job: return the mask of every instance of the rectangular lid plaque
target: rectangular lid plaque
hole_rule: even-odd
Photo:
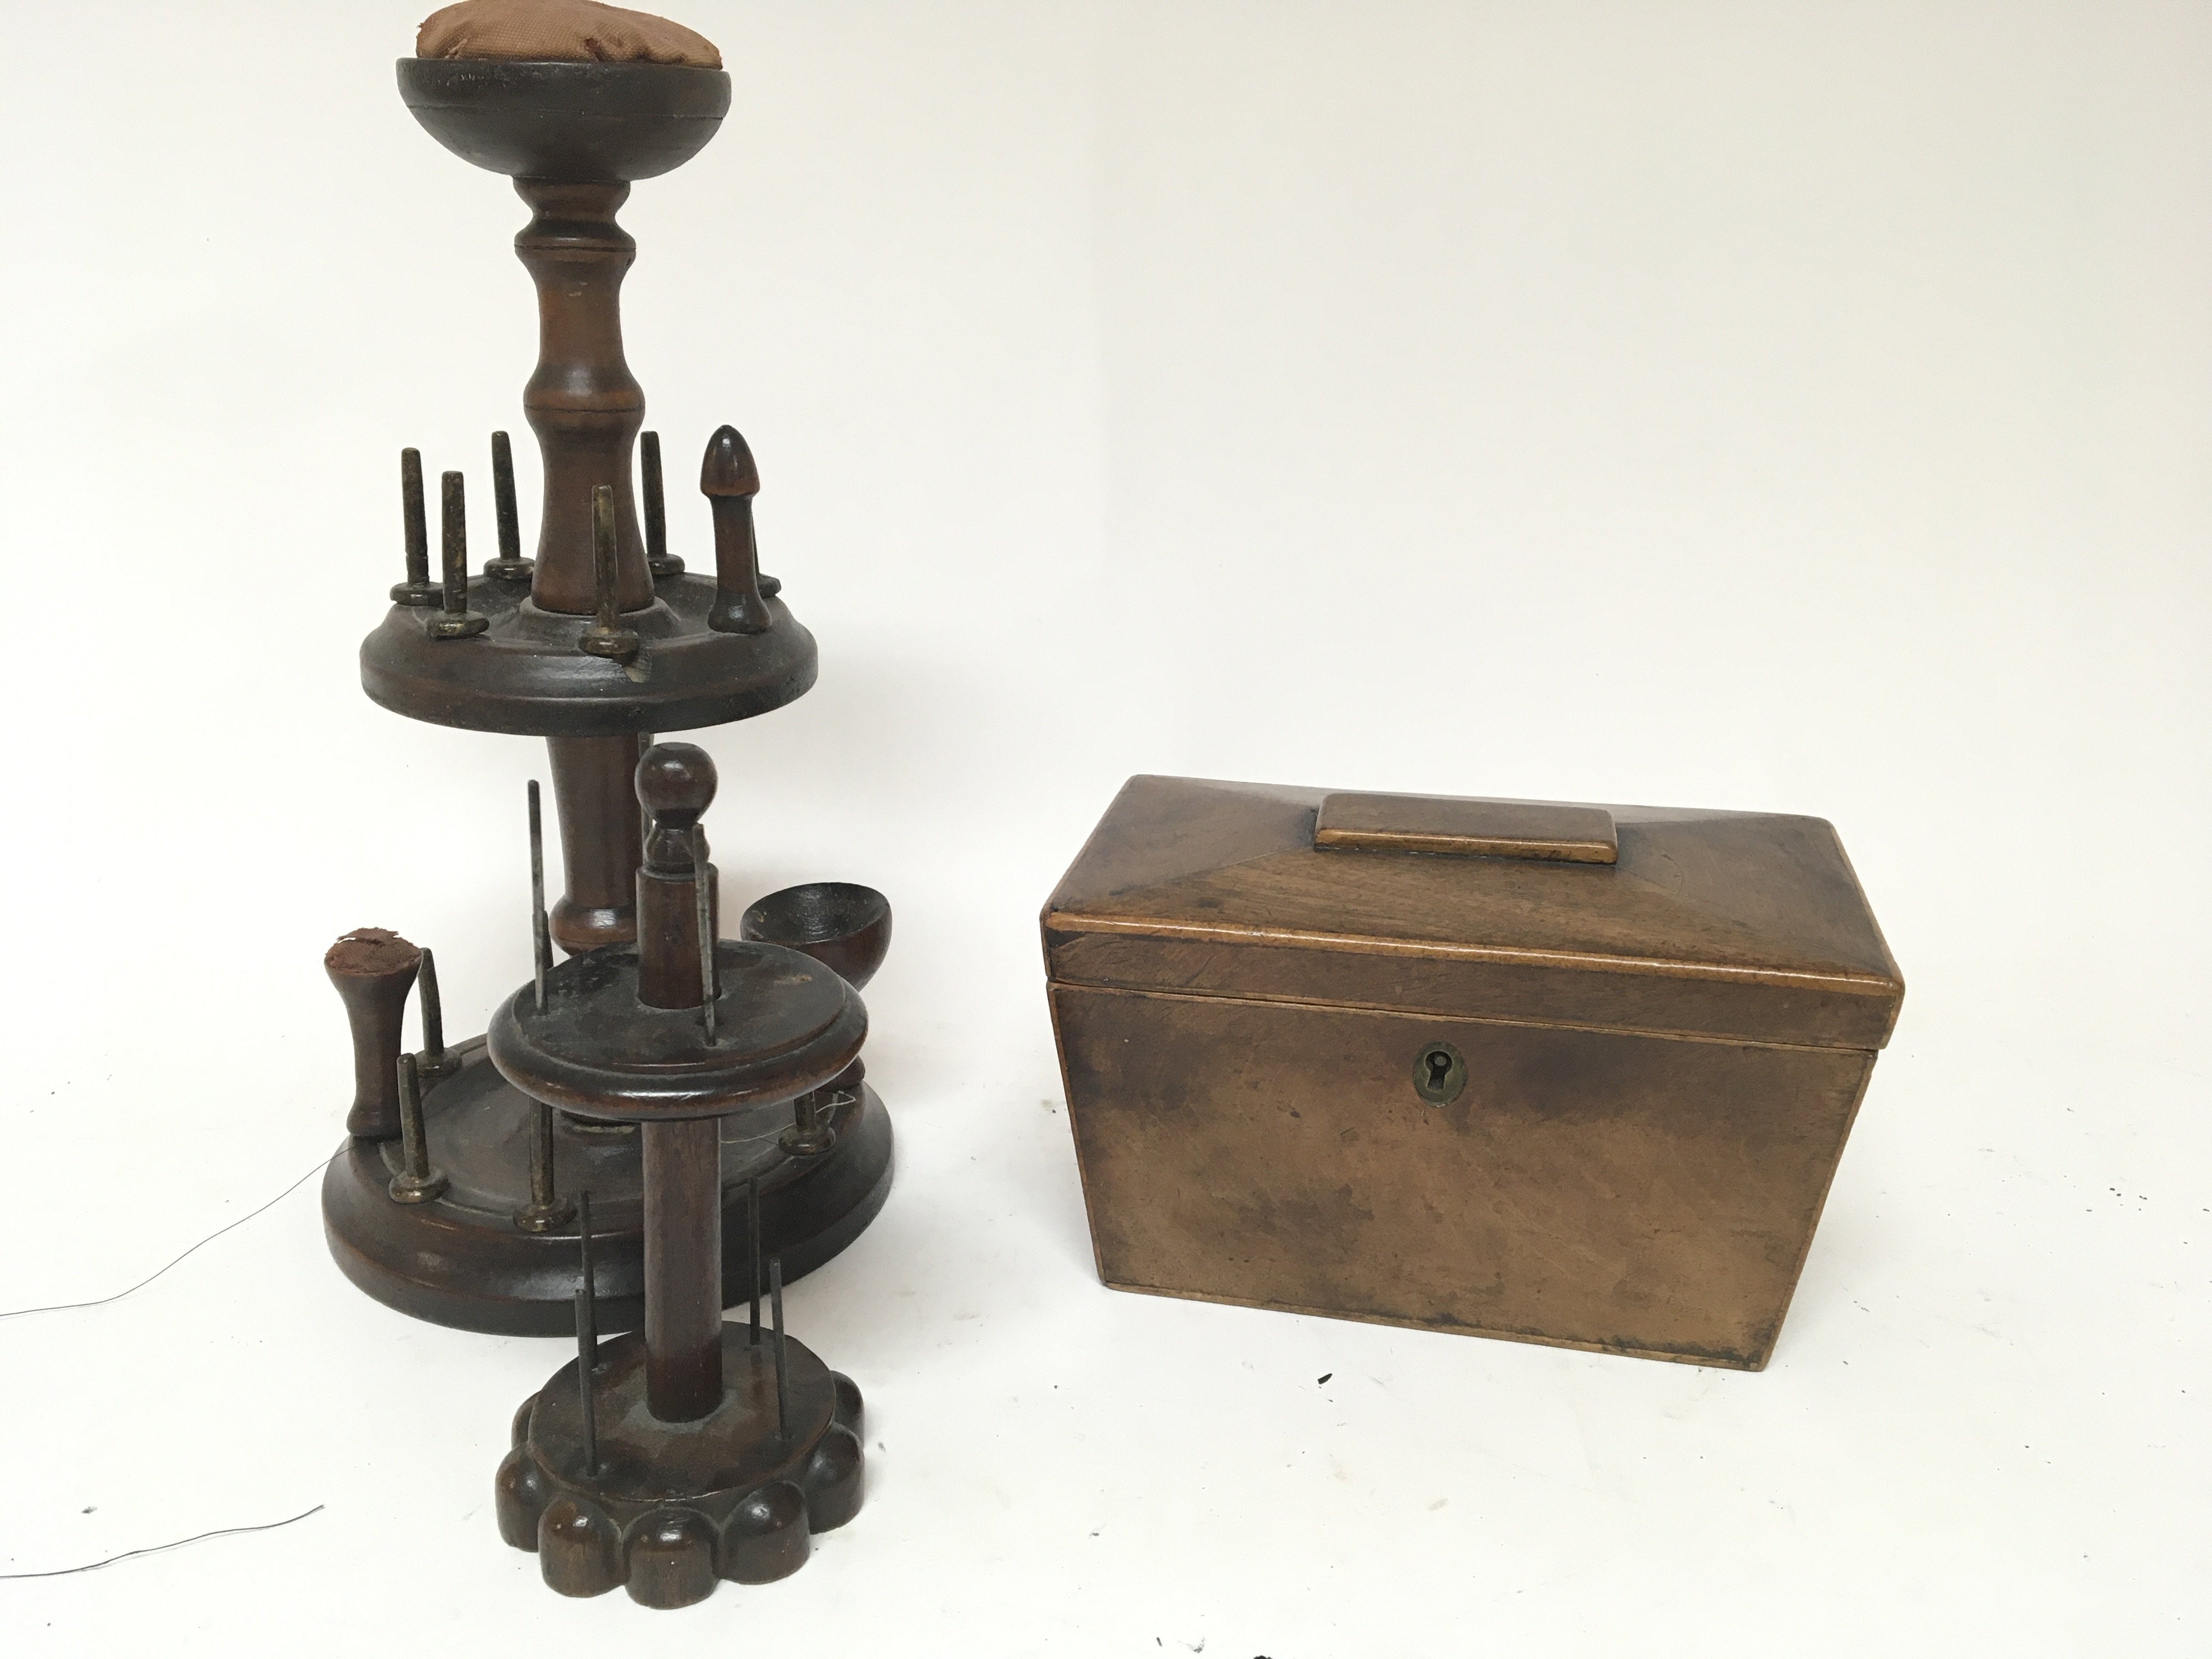
[[[1316,848],[1469,856],[1487,855],[1576,863],[1614,864],[1618,855],[1617,835],[1612,813],[1599,806],[1407,794],[1338,792],[1324,795],[1318,807],[1313,840]]]

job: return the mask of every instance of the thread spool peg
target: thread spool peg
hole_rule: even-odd
[[[514,1224],[521,1231],[535,1234],[550,1232],[576,1215],[576,1205],[558,1197],[556,1182],[555,1113],[551,1106],[534,1102],[531,1121],[531,1140],[529,1158],[530,1200],[513,1215]]]
[[[441,604],[441,589],[429,580],[426,512],[422,466],[419,451],[410,447],[401,451],[405,580],[390,588],[390,599],[400,606],[426,608]]]
[[[684,561],[666,552],[665,494],[659,437],[657,431],[645,431],[640,435],[644,523],[647,567],[656,581],[684,574]]]
[[[388,1194],[394,1202],[408,1205],[427,1203],[441,1196],[447,1189],[448,1181],[430,1162],[414,1055],[403,1054],[398,1061],[397,1074],[399,1098],[403,1157],[402,1168],[388,1182]]]
[[[489,625],[487,618],[468,608],[469,582],[464,474],[448,470],[441,477],[441,520],[443,567],[441,609],[431,617],[427,627],[432,638],[439,640],[460,640],[482,635]]]
[[[827,1087],[798,1097],[793,1105],[794,1124],[781,1134],[778,1144],[785,1152],[801,1157],[818,1156],[833,1150],[836,1143],[836,1132],[830,1121],[834,1089]]]
[[[536,569],[535,561],[521,556],[518,512],[511,442],[507,432],[495,431],[491,441],[498,556],[484,563],[483,575],[495,581],[530,583]]]
[[[597,485],[592,491],[595,618],[579,638],[579,647],[584,653],[627,665],[637,653],[641,644],[638,634],[621,623],[617,594],[618,572],[614,493],[611,485]]]
[[[417,1058],[418,1077],[425,1085],[443,1079],[459,1069],[459,1056],[444,1044],[441,1000],[433,951],[425,946],[420,952],[420,968],[416,987],[422,1045]]]

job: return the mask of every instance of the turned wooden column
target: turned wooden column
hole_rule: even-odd
[[[644,1335],[647,1352],[647,1404],[653,1417],[665,1422],[692,1422],[711,1413],[722,1401],[721,1229],[719,1119],[644,1123],[641,1130],[646,1219],[643,1243]]]
[[[636,938],[635,885],[643,840],[633,777],[640,753],[653,740],[650,737],[549,738],[547,741],[559,826],[566,891],[550,911],[552,939],[570,954]]]
[[[560,183],[525,178],[515,187],[536,216],[515,240],[517,252],[537,285],[540,319],[540,360],[525,392],[524,410],[542,447],[544,494],[532,599],[543,610],[581,616],[594,610],[591,491],[603,483],[615,489],[618,604],[624,611],[641,609],[653,598],[632,487],[632,449],[644,417],[644,395],[624,360],[619,308],[620,286],[636,251],[635,242],[613,217],[629,191],[626,184]]]
[[[520,179],[515,186],[535,216],[516,239],[517,252],[538,287],[541,354],[523,402],[543,457],[544,498],[532,599],[546,611],[586,617],[594,609],[591,501],[595,486],[614,488],[618,604],[625,611],[643,608],[654,597],[632,488],[632,450],[644,416],[644,397],[623,356],[619,304],[621,283],[635,257],[635,243],[614,221],[629,186]],[[549,738],[567,890],[551,909],[554,940],[572,953],[635,938],[632,884],[640,858],[640,833],[633,779],[637,756],[650,737]]]

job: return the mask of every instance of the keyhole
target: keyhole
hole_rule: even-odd
[[[1455,1047],[1447,1042],[1437,1042],[1417,1054],[1411,1077],[1417,1095],[1429,1105],[1445,1106],[1458,1097],[1467,1081],[1466,1059]]]

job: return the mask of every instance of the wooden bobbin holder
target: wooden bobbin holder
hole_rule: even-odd
[[[712,138],[730,102],[725,72],[669,64],[405,58],[398,64],[402,98],[431,135],[465,160],[509,176],[533,215],[515,245],[538,290],[541,356],[523,400],[544,458],[544,500],[535,558],[524,557],[507,434],[492,443],[496,554],[471,571],[464,477],[447,471],[436,492],[441,537],[434,570],[424,475],[416,451],[401,458],[405,565],[388,614],[360,649],[363,689],[384,708],[435,724],[544,738],[547,744],[566,888],[538,925],[540,956],[556,946],[577,957],[636,941],[642,830],[631,775],[655,736],[770,713],[806,692],[817,676],[817,646],[759,568],[751,514],[758,474],[743,437],[726,426],[708,441],[700,477],[715,533],[714,573],[692,573],[669,553],[658,438],[644,433],[641,482],[633,482],[645,402],[623,357],[618,294],[635,246],[615,219],[632,183],[680,166]],[[636,1120],[548,1108],[503,1078],[478,1036],[446,1045],[428,951],[418,981],[405,940],[340,941],[326,963],[352,1020],[357,1060],[351,1143],[323,1182],[325,1232],[336,1261],[358,1286],[405,1313],[452,1325],[513,1334],[568,1332],[582,1246],[576,1194],[594,1194],[599,1317],[609,1331],[636,1325],[646,1303],[645,1170]],[[717,1155],[726,1233],[757,1225],[765,1250],[794,1279],[842,1250],[881,1209],[891,1180],[891,1125],[856,1055],[771,1125],[752,1112],[722,1116]],[[828,884],[774,894],[746,911],[746,937],[805,951],[858,988],[889,947],[890,909],[871,890]],[[410,988],[421,1004],[423,1049],[402,1057],[399,1030]],[[722,1294],[745,1297],[743,1252],[730,1252]],[[412,1063],[414,1111],[402,1111],[403,1058]]]
[[[643,1331],[599,1342],[590,1255],[575,1290],[579,1354],[520,1410],[495,1484],[498,1523],[507,1542],[538,1553],[547,1584],[567,1595],[595,1595],[621,1586],[649,1607],[679,1607],[710,1595],[721,1578],[754,1583],[783,1577],[805,1564],[813,1534],[846,1522],[863,1497],[860,1391],[784,1333],[781,1260],[762,1257],[758,1231],[749,1224],[743,1243],[751,1316],[744,1326],[722,1319],[725,1249],[720,1149],[728,1125],[772,1126],[855,1061],[866,1031],[866,1011],[848,981],[818,962],[781,945],[716,939],[712,869],[697,823],[714,789],[713,763],[694,745],[671,743],[651,749],[637,766],[638,795],[652,812],[636,881],[639,943],[605,945],[538,974],[496,1013],[488,1039],[491,1061],[511,1084],[548,1109],[635,1127],[642,1144]],[[763,1276],[774,1317],[765,1332],[759,1315]],[[577,1206],[590,1239],[589,1194]]]

